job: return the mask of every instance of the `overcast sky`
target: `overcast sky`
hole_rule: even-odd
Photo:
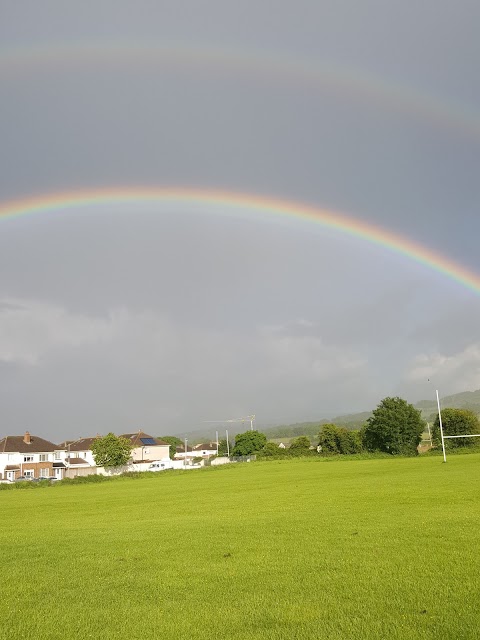
[[[372,0],[314,1],[106,1],[0,0],[0,202],[56,192],[99,187],[196,187],[272,197],[332,209],[406,236],[478,273],[480,142],[480,84],[478,80],[480,4],[473,0],[424,0],[420,3]],[[443,395],[480,388],[479,295],[434,270],[369,242],[298,220],[286,223],[247,211],[225,216],[194,204],[176,208],[159,202],[123,204],[44,213],[0,221],[0,436],[29,431],[55,441],[98,433],[144,430],[156,436],[201,429],[203,420],[221,420],[256,413],[259,425],[307,420],[372,408],[386,395],[401,395],[412,401],[433,397],[437,386]]]

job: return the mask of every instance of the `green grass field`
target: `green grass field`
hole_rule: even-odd
[[[97,484],[0,492],[1,593],[0,606],[0,636],[1,640],[94,638],[109,639],[197,638],[300,639],[472,639],[480,636],[480,563],[478,545],[480,533],[480,454],[451,457],[446,465],[439,458],[339,461],[303,459],[231,465],[223,468],[166,473],[134,480],[128,478]]]

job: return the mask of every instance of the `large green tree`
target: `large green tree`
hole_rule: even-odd
[[[110,433],[105,436],[94,440],[91,448],[96,465],[107,468],[112,467],[122,466],[126,464],[130,458],[132,446],[129,440],[125,438],[117,436],[112,433]]]
[[[363,441],[366,448],[370,451],[382,451],[393,454],[400,454],[413,455],[417,453],[417,448],[426,425],[421,416],[421,412],[402,398],[396,397],[388,397],[382,400],[366,423],[363,432]]]
[[[161,436],[159,439],[169,444],[169,455],[171,459],[174,459],[176,452],[176,446],[184,446],[184,442],[179,438],[175,436]]]
[[[466,409],[446,408],[441,410],[443,433],[449,436],[458,435],[475,434],[480,433],[480,423],[476,413]],[[476,438],[456,438],[452,439],[448,439],[444,442],[448,448],[452,448],[470,446],[475,444]],[[432,432],[432,440],[435,445],[439,445],[441,440],[438,414],[434,422]]]
[[[256,430],[252,430],[236,435],[235,440],[235,444],[232,453],[235,456],[244,456],[253,454],[262,450],[267,441],[266,435]]]

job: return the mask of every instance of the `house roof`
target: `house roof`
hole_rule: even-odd
[[[30,442],[26,443],[24,435],[8,436],[0,440],[0,453],[43,453],[52,452],[59,449],[56,444],[36,436],[30,436]]]
[[[216,451],[217,446],[216,443],[202,443],[204,444],[199,444],[194,446],[194,450],[212,450]]]
[[[63,449],[67,449],[74,452],[77,451],[86,451],[90,450],[93,443],[99,436],[82,438],[74,441],[65,441],[60,444],[59,448]]]
[[[185,446],[177,446],[176,448],[176,452],[179,453],[185,453]],[[187,452],[191,452],[195,450],[193,449],[187,445]]]
[[[16,470],[20,470],[20,466],[18,465],[9,465],[5,466],[5,468],[6,472],[8,469],[9,471]]]
[[[169,446],[167,443],[144,432],[140,430],[133,433],[122,434],[121,438],[122,437],[128,439],[131,443],[133,447],[154,446],[160,446],[162,445]],[[147,440],[147,442],[143,442],[142,440]]]
[[[85,460],[81,458],[75,458],[69,457],[71,458],[66,458],[66,461],[71,465],[80,465],[87,464],[89,463]]]

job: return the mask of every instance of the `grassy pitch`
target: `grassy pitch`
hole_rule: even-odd
[[[130,639],[352,639],[474,639],[480,635],[480,454],[453,457],[444,465],[439,458],[341,461],[305,459],[232,465],[222,468],[160,474],[135,480],[125,479],[95,485],[59,486],[44,489],[0,492],[1,595],[0,604],[0,639],[68,640],[73,638]]]

